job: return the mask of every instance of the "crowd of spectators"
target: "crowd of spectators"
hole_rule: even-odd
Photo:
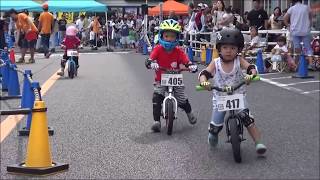
[[[50,40],[50,49],[52,53],[57,45],[58,46],[65,35],[66,27],[73,23],[78,29],[78,36],[81,40],[81,48],[85,46],[90,46],[93,51],[104,45],[107,45],[107,39],[112,48],[117,49],[136,49],[140,47],[140,43],[146,32],[151,42],[158,32],[158,27],[160,23],[160,16],[148,16],[148,29],[144,32],[144,17],[136,13],[114,13],[110,12],[107,23],[105,23],[105,17],[99,17],[99,15],[87,16],[89,15],[81,15],[69,24],[64,13],[59,19],[54,15],[51,35],[42,31],[42,36],[45,37],[46,41]],[[170,18],[177,20],[182,27],[185,36],[181,37],[188,41],[188,33],[201,32],[215,32],[220,30],[225,27],[235,27],[243,31],[250,31],[250,40],[247,50],[253,51],[257,46],[257,42],[259,42],[259,37],[264,36],[259,34],[259,30],[265,30],[269,29],[274,30],[288,28],[289,25],[285,23],[285,15],[292,13],[292,9],[288,14],[287,9],[281,10],[281,7],[275,7],[273,13],[269,15],[264,9],[260,0],[253,0],[253,9],[242,14],[239,9],[236,9],[230,6],[226,6],[223,0],[213,0],[211,5],[200,3],[196,5],[192,3],[188,4],[189,10],[187,15],[176,15],[174,11],[170,12],[169,16],[162,17],[163,19]],[[16,30],[15,23],[10,17],[3,21],[3,25],[2,32],[7,31],[9,35],[14,35]],[[44,50],[45,56],[50,55],[47,51],[39,39],[35,48]],[[35,14],[32,20],[36,27],[39,27],[39,15]],[[277,42],[279,35],[269,35],[268,41]],[[210,41],[210,36],[200,36],[199,40]],[[288,48],[291,48],[290,43],[290,38],[287,38]],[[294,0],[294,3],[300,1]],[[27,11],[22,13],[28,14]]]

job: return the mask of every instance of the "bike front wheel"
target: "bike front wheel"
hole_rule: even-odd
[[[233,118],[230,118],[229,121],[230,132],[232,148],[233,152],[233,154],[235,162],[240,163],[241,163],[242,159],[241,158],[241,154],[240,145],[241,141],[240,137],[239,130],[237,122],[237,119]]]
[[[166,102],[166,110],[167,116],[166,120],[167,130],[167,134],[170,135],[172,134],[173,126],[174,116],[175,118],[174,111],[174,104],[172,100],[168,99]]]

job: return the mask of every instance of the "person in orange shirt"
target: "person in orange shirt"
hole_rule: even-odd
[[[44,56],[48,59],[51,54],[51,52],[49,52],[49,47],[50,37],[52,30],[54,26],[54,20],[53,15],[49,12],[48,11],[48,4],[46,3],[42,5],[43,9],[43,12],[40,14],[39,21],[38,29],[40,30],[41,40],[41,44],[43,48],[44,52]]]
[[[20,13],[18,14],[14,9],[10,9],[8,13],[9,13],[11,18],[15,21],[17,30],[15,45],[16,46],[18,45],[21,49],[21,58],[15,63],[22,63],[26,60],[24,60],[26,52],[26,51],[29,47],[31,58],[29,59],[29,63],[33,63],[35,62],[34,57],[35,47],[37,40],[38,34],[38,30],[30,18],[24,13]]]
[[[101,26],[101,24],[99,22],[99,16],[96,16],[94,19],[94,20],[91,26],[92,26],[92,30],[94,34],[94,41],[93,41],[94,43],[92,48],[93,50],[97,50],[97,40]]]

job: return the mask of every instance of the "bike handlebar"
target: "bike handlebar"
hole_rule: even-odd
[[[163,67],[161,67],[160,65],[159,70],[165,71],[169,71],[179,73],[183,71],[189,71],[191,70],[186,68],[178,69],[170,69]]]
[[[238,89],[247,82],[243,81],[245,80],[242,81],[238,84],[234,86],[229,86],[221,88],[216,86],[211,85],[210,89],[208,90],[210,91],[214,89],[221,92],[227,92],[234,91]],[[250,81],[258,81],[260,80],[260,76],[258,75],[249,75],[250,77]],[[203,86],[199,85],[197,85],[196,88],[197,92],[198,91],[206,90]]]

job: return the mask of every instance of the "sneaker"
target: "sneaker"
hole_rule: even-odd
[[[217,146],[218,142],[218,134],[215,134],[209,133],[208,138],[208,142],[210,146],[215,147]]]
[[[60,72],[58,72],[57,75],[64,76],[64,72],[62,71]]]
[[[153,131],[154,132],[160,132],[161,126],[161,125],[160,121],[155,121],[151,128]]]
[[[19,58],[18,61],[16,61],[17,64],[22,63],[26,62],[25,61],[23,58]]]
[[[197,121],[197,119],[192,112],[188,113],[187,112],[188,119],[190,123],[191,124],[195,124]]]
[[[261,155],[265,153],[267,149],[265,145],[261,143],[257,143],[259,144],[256,144],[256,150],[257,154]]]

